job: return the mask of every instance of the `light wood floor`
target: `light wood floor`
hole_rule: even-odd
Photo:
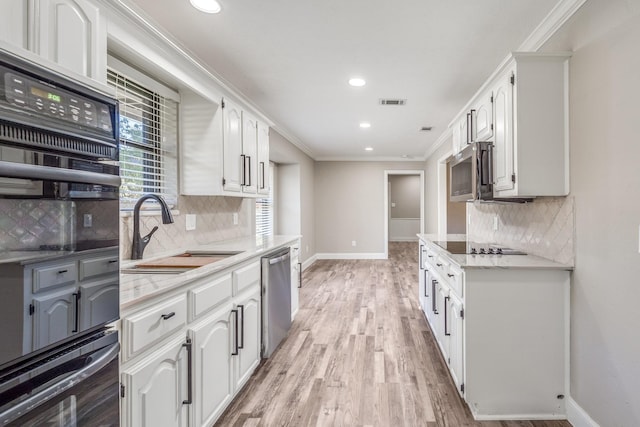
[[[475,422],[464,402],[460,399],[434,342],[433,336],[418,306],[417,295],[417,243],[391,243],[389,249],[390,260],[366,260],[318,261],[304,273],[300,299],[300,308],[288,337],[270,359],[262,364],[241,393],[215,426],[409,426],[570,427],[570,423],[555,421],[525,421]]]

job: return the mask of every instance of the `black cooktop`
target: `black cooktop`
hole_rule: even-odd
[[[526,253],[521,251],[499,245],[465,241],[434,241],[434,243],[446,250],[451,254],[492,255],[526,255]]]

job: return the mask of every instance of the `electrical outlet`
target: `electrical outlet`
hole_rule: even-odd
[[[395,208],[396,207],[396,203],[394,202],[392,202],[391,205],[392,208]]]
[[[86,228],[91,228],[92,226],[92,214],[84,214],[83,217],[83,226]]]
[[[497,215],[493,217],[493,230],[496,231],[498,230],[498,226],[499,220],[498,222],[498,217]]]
[[[357,245],[355,240],[350,243],[352,243],[352,247],[356,247],[356,245]]]
[[[234,213],[232,214],[233,216],[233,225],[238,225],[239,219],[238,213]]]
[[[187,214],[185,217],[186,226],[186,230],[189,231],[196,230],[196,215],[194,214]]]

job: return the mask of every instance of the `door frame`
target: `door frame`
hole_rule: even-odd
[[[383,181],[384,194],[384,259],[388,259],[389,227],[389,175],[420,175],[420,234],[424,234],[424,209],[425,191],[424,170],[384,170],[384,183]]]

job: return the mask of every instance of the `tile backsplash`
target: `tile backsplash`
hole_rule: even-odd
[[[469,240],[490,243],[495,243],[566,264],[574,265],[574,197],[547,197],[534,199],[531,203],[520,204],[512,203],[475,203],[467,205],[467,212],[469,219],[467,234]],[[494,217],[498,217],[498,228],[494,231]]]
[[[76,214],[75,203],[68,201],[34,200],[22,199],[0,199],[0,250],[5,251],[28,250],[37,249],[41,246],[63,246],[71,244],[75,241],[76,226],[75,228]]]
[[[141,215],[140,231],[142,236],[148,234],[155,225],[159,227],[144,251],[144,258],[148,258],[156,254],[173,249],[248,236],[252,233],[253,227],[251,223],[253,216],[251,210],[255,205],[252,199],[229,197],[180,196],[177,208],[181,214],[174,216],[174,224],[163,224],[160,214],[148,216]],[[120,251],[121,259],[130,259],[133,224],[133,215],[120,217],[120,233],[121,238]],[[196,230],[186,232],[186,214],[196,214]],[[238,225],[233,224],[233,213],[238,213]]]

